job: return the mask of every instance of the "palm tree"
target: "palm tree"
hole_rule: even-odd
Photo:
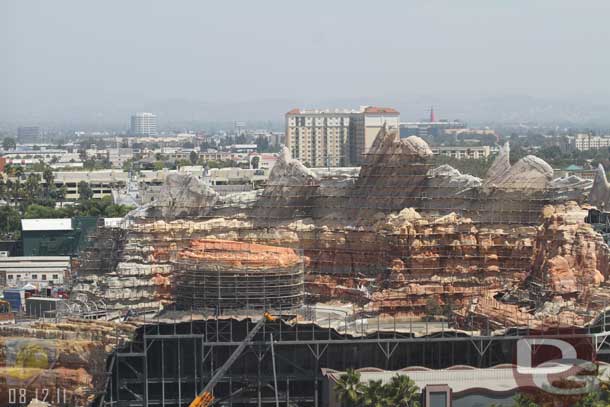
[[[335,390],[337,393],[337,399],[343,407],[355,407],[361,404],[364,387],[360,382],[360,373],[355,371],[354,369],[347,369],[345,374],[341,375],[335,386]]]
[[[54,186],[54,175],[52,170],[50,167],[46,167],[43,172],[42,177],[44,179],[45,183],[45,187],[47,191],[53,188]]]
[[[20,165],[16,166],[13,171],[14,175],[18,180],[21,179],[24,174],[24,170],[22,166]]]
[[[15,197],[15,193],[14,189],[15,187],[13,182],[11,179],[7,179],[6,183],[5,184],[5,192],[4,196],[5,196],[7,201],[14,201]]]
[[[14,175],[14,166],[11,164],[9,163],[5,165],[4,171],[9,177]]]
[[[368,407],[389,407],[392,405],[391,402],[387,396],[389,389],[387,385],[383,385],[381,380],[370,380],[367,386],[365,386],[363,395],[362,400],[362,405]]]
[[[420,398],[419,389],[415,384],[415,382],[405,375],[401,375],[397,374],[396,376],[392,377],[391,381],[388,385],[388,391],[391,401],[391,405],[402,407],[420,407],[419,398]]]

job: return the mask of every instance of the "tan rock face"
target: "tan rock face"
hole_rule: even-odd
[[[573,293],[578,290],[576,277],[567,259],[562,256],[556,256],[550,259],[549,259],[546,265],[547,269],[546,272],[548,275],[550,288],[557,293]]]
[[[434,293],[444,300],[460,305],[485,292],[494,292],[522,286],[529,274],[537,281],[543,282],[551,292],[564,295],[586,292],[585,287],[599,285],[608,274],[608,255],[601,237],[582,221],[587,212],[574,205],[546,207],[547,218],[541,226],[505,225],[491,228],[453,213],[436,219],[427,219],[411,208],[377,217],[375,222],[365,227],[347,227],[340,223],[322,223],[308,219],[278,223],[273,228],[256,229],[246,222],[192,221],[138,225],[138,233],[130,234],[124,252],[126,258],[112,274],[106,276],[98,283],[100,295],[119,303],[149,304],[173,300],[172,288],[175,280],[170,261],[182,258],[242,267],[263,268],[291,265],[298,259],[296,249],[300,249],[307,259],[306,270],[317,277],[307,281],[306,288],[312,300],[334,300],[354,301],[387,312],[423,313],[428,293]],[[226,236],[235,239],[247,239],[249,243],[227,240]]]
[[[610,182],[607,181],[605,170],[601,164],[598,167],[592,188],[588,199],[591,204],[596,206],[601,209],[606,211],[610,210]]]
[[[328,171],[323,175],[304,166],[284,151],[264,190],[248,200],[218,197],[212,208],[206,206],[206,220],[152,221],[134,225],[127,231],[119,265],[103,276],[97,274],[78,283],[78,288],[109,299],[123,307],[171,301],[170,287],[175,283],[170,262],[183,258],[248,267],[274,267],[293,263],[297,252],[311,259],[306,270],[318,277],[308,282],[313,295],[367,298],[360,286],[365,285],[369,296],[386,292],[401,309],[400,298],[419,307],[426,292],[463,302],[477,291],[495,292],[521,286],[528,277],[544,284],[551,293],[564,295],[582,292],[581,287],[600,285],[608,274],[607,247],[589,226],[581,224],[586,212],[575,204],[549,205],[556,200],[550,183],[554,172],[544,161],[529,155],[511,167],[508,144],[503,148],[483,181],[466,176],[446,166],[431,170],[429,160],[432,153],[424,141],[415,137],[400,139],[398,132],[382,129],[357,176],[352,174],[344,178]],[[420,288],[413,291],[406,290],[412,283]],[[327,282],[318,276],[329,276]]]
[[[609,254],[608,247],[603,240],[602,236],[595,232],[591,226],[582,222],[586,213],[576,206],[568,206],[554,209],[554,213],[548,217],[540,229],[536,239],[536,247],[534,253],[534,260],[531,267],[533,278],[537,281],[543,282],[548,281],[551,289],[555,292],[560,294],[577,293],[582,296],[587,293],[591,287],[599,286],[609,274]]]

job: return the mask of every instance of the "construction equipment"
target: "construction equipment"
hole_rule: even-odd
[[[189,407],[208,407],[213,405],[215,399],[212,393],[213,389],[217,383],[226,373],[241,354],[250,343],[256,334],[267,321],[271,322],[278,319],[267,312],[266,311],[261,319],[250,331],[245,338],[239,345],[227,360],[216,372],[200,393],[195,398],[190,404]]]

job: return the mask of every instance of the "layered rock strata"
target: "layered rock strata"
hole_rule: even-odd
[[[271,173],[268,184],[262,192],[216,197],[201,185],[202,195],[184,198],[185,202],[199,202],[200,212],[155,220],[156,215],[164,212],[164,202],[158,202],[139,214],[145,216],[129,227],[118,265],[98,280],[93,278],[77,287],[112,299],[116,307],[150,306],[175,300],[170,288],[175,286],[176,271],[171,268],[179,253],[189,251],[192,239],[231,240],[300,250],[309,258],[307,288],[312,300],[343,298],[367,304],[376,309],[399,312],[422,311],[429,296],[433,295],[442,303],[465,304],[483,292],[505,291],[525,284],[527,279],[543,281],[550,293],[569,296],[579,284],[599,285],[608,274],[605,242],[581,223],[581,209],[575,204],[559,210],[569,197],[582,198],[588,185],[578,178],[553,180],[553,170],[543,161],[530,155],[511,166],[508,145],[504,146],[483,181],[447,166],[430,168],[431,151],[424,141],[416,137],[400,139],[397,133],[383,129],[378,136],[359,173],[311,170],[289,156],[285,149]],[[201,262],[213,264],[210,254],[199,253]],[[578,222],[556,228],[556,223],[577,218]],[[176,208],[180,203],[172,200],[167,208]],[[223,249],[229,257],[232,252],[228,247]],[[545,238],[558,242],[544,243]]]

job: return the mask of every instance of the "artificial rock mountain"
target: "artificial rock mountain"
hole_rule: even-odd
[[[381,312],[422,314],[431,297],[441,304],[450,303],[457,309],[482,296],[514,290],[526,290],[533,281],[544,285],[543,302],[559,296],[574,297],[589,295],[608,278],[608,245],[584,220],[586,212],[581,206],[587,199],[590,185],[577,177],[553,179],[553,169],[539,157],[527,156],[511,166],[508,145],[504,145],[484,180],[462,173],[448,166],[430,167],[432,152],[426,143],[418,137],[400,138],[396,132],[382,129],[359,171],[307,169],[284,149],[263,190],[220,196],[200,181],[188,175],[176,175],[174,180],[166,185],[163,198],[131,213],[132,223],[117,241],[115,264],[81,271],[75,290],[106,299],[115,307],[151,307],[174,300],[173,288],[176,276],[171,264],[178,253],[188,247],[193,239],[219,239],[299,249],[307,258],[306,291],[310,301],[350,301]],[[104,256],[102,248],[92,250],[90,256]]]

